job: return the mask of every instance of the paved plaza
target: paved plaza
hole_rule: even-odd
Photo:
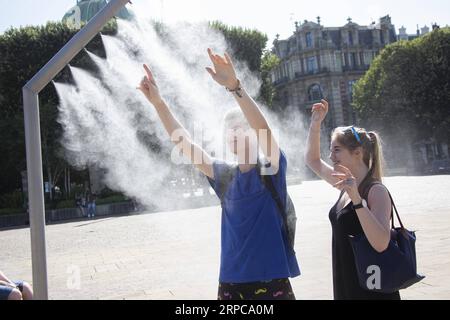
[[[49,290],[50,299],[216,299],[220,250],[220,211],[218,206],[191,210],[134,215],[65,223],[47,226],[47,247]],[[450,176],[425,176],[421,177],[388,177],[385,182],[392,194],[406,226],[417,231],[418,270],[427,276],[422,282],[402,292],[402,299],[450,299]],[[296,207],[299,218],[296,241],[296,250],[302,272],[301,276],[291,280],[297,299],[332,299],[331,248],[331,229],[328,218],[328,211],[337,199],[339,192],[321,181],[308,181],[288,188]],[[32,281],[31,270],[30,236],[28,227],[14,230],[0,231],[1,255],[0,269],[12,278]]]

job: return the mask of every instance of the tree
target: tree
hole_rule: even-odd
[[[261,73],[262,83],[260,91],[260,98],[267,106],[272,107],[273,105],[273,100],[276,94],[276,90],[273,85],[270,73],[275,67],[279,65],[280,61],[277,55],[276,55],[271,52],[266,50],[263,54],[261,65]]]
[[[407,130],[408,137],[413,141],[432,138],[439,142],[450,143],[450,28],[438,29],[426,35],[411,41],[401,41],[387,46],[375,60],[364,77],[359,80],[354,89],[354,108],[358,111],[363,123],[392,134]]]
[[[247,62],[250,71],[257,72],[261,72],[261,62],[262,54],[268,39],[266,35],[257,30],[245,29],[241,27],[231,27],[217,21],[209,23],[211,27],[221,32],[230,46],[236,59]]]

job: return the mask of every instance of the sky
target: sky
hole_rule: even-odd
[[[334,27],[345,25],[348,17],[360,25],[367,25],[383,16],[389,14],[398,32],[398,28],[405,26],[409,34],[415,33],[417,24],[421,27],[435,23],[445,26],[450,24],[450,0],[363,0],[324,0],[320,1],[285,0],[267,1],[245,0],[133,0],[131,8],[153,18],[167,22],[180,20],[197,21],[206,21],[219,20],[230,25],[257,29],[267,34],[271,43],[277,33],[283,39],[289,37],[294,32],[294,22],[308,20],[317,21],[316,17],[320,15],[323,26]],[[27,25],[39,25],[47,22],[60,20],[67,10],[76,4],[76,0],[0,0],[0,34],[11,26],[16,27]]]

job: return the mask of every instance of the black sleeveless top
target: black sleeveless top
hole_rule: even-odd
[[[332,228],[332,260],[334,300],[345,300],[349,299],[354,300],[400,300],[400,295],[398,291],[391,294],[380,293],[364,289],[360,287],[352,248],[350,242],[349,235],[358,235],[363,234],[363,230],[356,212],[353,208],[352,201],[339,211],[337,211],[337,206],[344,193],[342,192],[337,202],[331,209],[329,213],[329,217]],[[378,183],[371,183],[368,187],[363,197],[366,201],[371,187]]]

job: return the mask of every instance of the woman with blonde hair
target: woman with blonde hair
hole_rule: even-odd
[[[381,143],[379,135],[375,132],[352,126],[335,128],[331,138],[330,158],[333,168],[320,158],[320,132],[321,124],[327,115],[329,104],[323,99],[320,103],[314,104],[312,111],[312,118],[307,141],[306,163],[316,174],[341,192],[338,200],[329,213],[329,217],[332,227],[332,258],[334,299],[401,299],[398,291],[390,294],[380,293],[360,286],[353,252],[349,236],[365,235],[373,248],[378,252],[382,252],[386,250],[390,241],[391,232],[390,223],[392,205],[388,191],[382,183],[382,167],[383,161]]]

